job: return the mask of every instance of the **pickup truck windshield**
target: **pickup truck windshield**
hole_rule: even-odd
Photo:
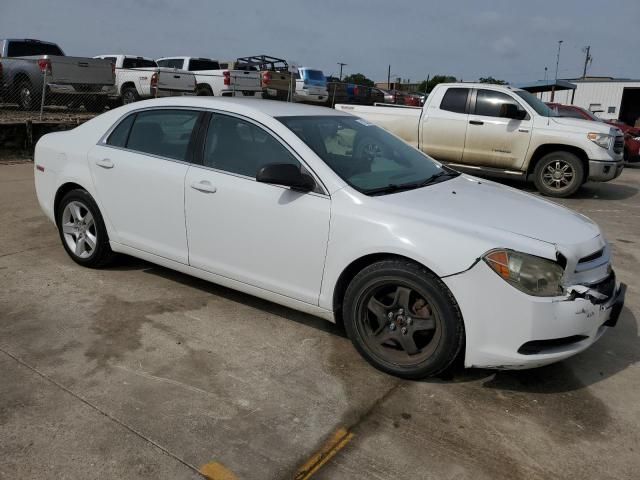
[[[440,182],[459,174],[451,169],[441,166],[429,157],[379,127],[356,117],[338,116],[294,116],[276,118],[291,130],[304,142],[331,168],[345,181],[360,192],[370,195],[380,195],[418,188],[434,183]]]
[[[543,102],[530,92],[523,90],[515,90],[515,93],[521,98],[530,106],[540,115],[548,117],[556,117],[558,116],[555,111],[550,108]]]
[[[10,41],[7,50],[7,57],[13,57],[36,56],[45,55],[60,56],[64,56],[64,54],[60,48],[56,45],[47,43],[24,41]]]

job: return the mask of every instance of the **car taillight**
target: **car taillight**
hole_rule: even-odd
[[[158,74],[159,73],[155,72],[151,75],[150,82],[150,89],[152,97],[155,97],[157,92],[158,78]]]
[[[224,71],[223,73],[224,79],[223,81],[224,85],[229,86],[231,83],[230,76],[230,72],[228,71]]]
[[[52,68],[51,63],[49,59],[39,59],[38,61],[38,65],[41,72],[41,73],[46,74],[51,74],[52,72]]]
[[[110,63],[111,67],[112,73],[113,78],[115,79],[115,74],[116,68],[114,63]]]
[[[272,78],[270,72],[264,72],[262,75],[262,79],[264,84],[268,84],[270,83]]]
[[[354,96],[358,96],[359,94],[359,88],[360,87],[356,86],[354,88]]]

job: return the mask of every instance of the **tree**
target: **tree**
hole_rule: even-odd
[[[487,77],[480,77],[479,80],[480,83],[484,83],[501,85],[505,85],[506,83],[504,80],[496,79],[491,76]]]
[[[426,79],[420,83],[418,87],[418,92],[425,92],[430,93],[433,88],[438,84],[443,83],[451,83],[457,81],[456,77],[448,75],[435,75],[427,81]]]
[[[343,78],[343,82],[347,83],[351,83],[359,85],[370,86],[374,86],[374,82],[368,78],[364,74],[358,73],[348,75]]]

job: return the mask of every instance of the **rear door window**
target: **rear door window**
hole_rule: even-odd
[[[131,126],[135,118],[135,113],[127,117],[119,123],[109,136],[106,143],[109,145],[124,148],[126,144]]]
[[[189,161],[187,156],[189,144],[200,112],[187,110],[151,110],[137,113],[125,144],[126,148],[140,152],[151,154],[182,161]],[[120,126],[113,131],[112,136],[118,131]],[[114,142],[121,137],[119,135],[114,138]],[[107,143],[111,144],[111,136]]]
[[[184,60],[182,59],[166,59],[164,60],[160,60],[156,62],[158,66],[178,69],[182,69],[183,68]]]
[[[467,100],[470,89],[468,88],[449,88],[445,93],[440,105],[440,109],[457,113],[465,113],[466,111]]]

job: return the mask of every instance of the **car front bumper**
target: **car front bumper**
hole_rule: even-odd
[[[616,161],[611,161],[589,160],[589,171],[588,180],[593,181],[604,182],[612,180],[620,176],[624,167],[624,160]]]
[[[328,97],[328,93],[322,92],[312,92],[305,90],[296,90],[294,97],[295,100],[301,102],[309,102],[324,103]]]
[[[588,294],[571,294],[564,297],[534,297],[521,292],[503,280],[481,260],[471,270],[442,279],[457,300],[464,319],[466,339],[465,366],[504,369],[521,369],[537,367],[563,360],[584,350],[598,340],[608,327],[614,326],[623,307],[626,288],[625,284],[615,285],[614,294],[605,300],[596,300]]]

